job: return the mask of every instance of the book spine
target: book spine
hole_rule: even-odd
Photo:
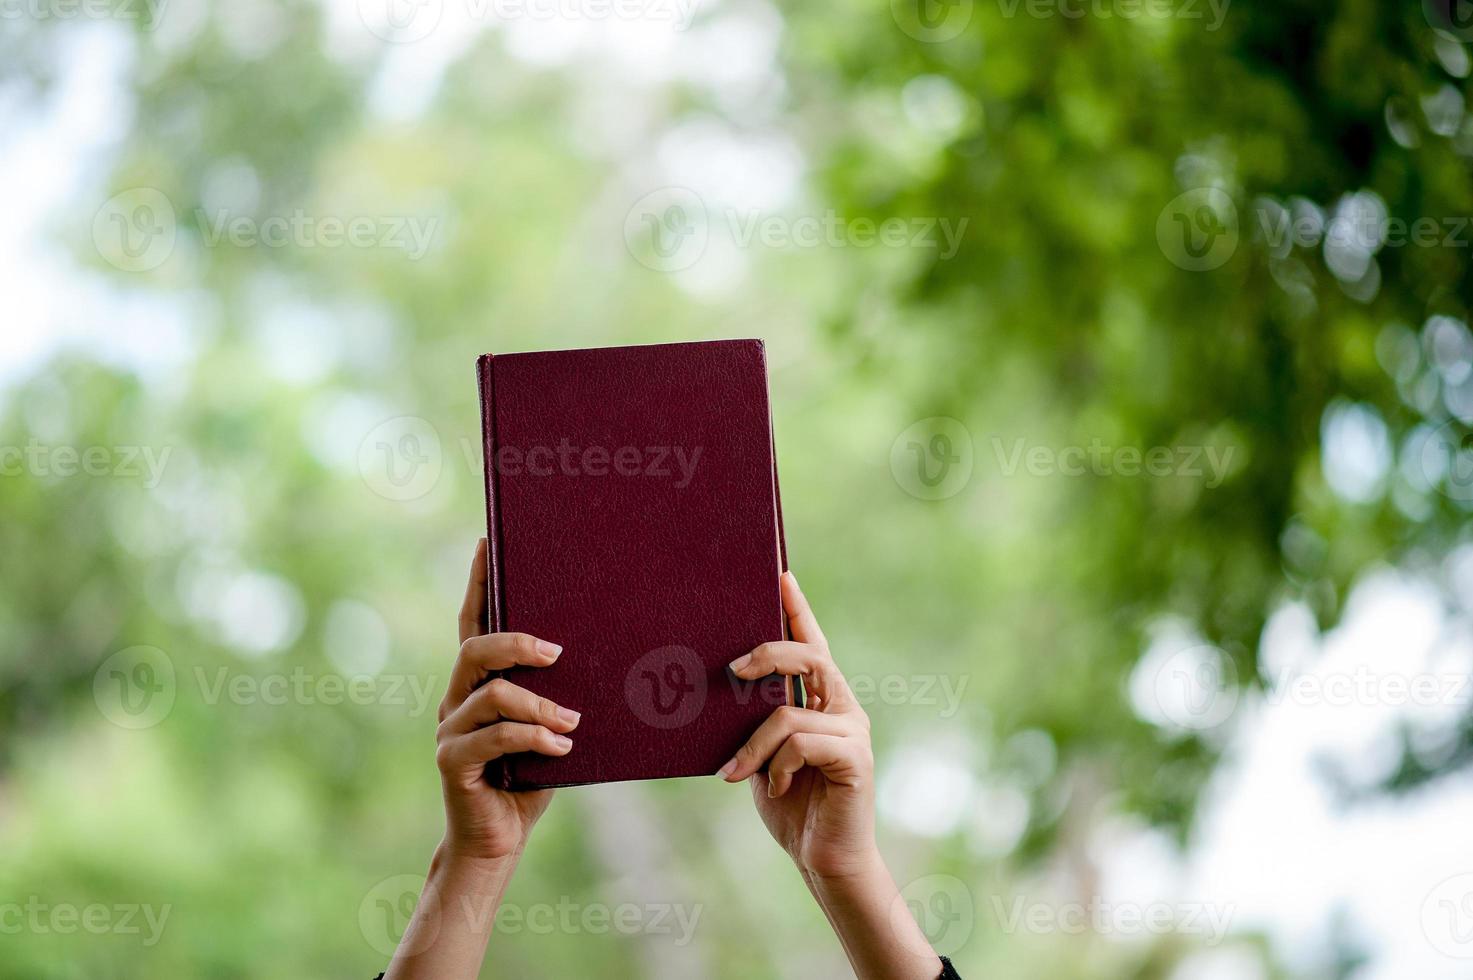
[[[789,566],[785,540],[775,437],[775,427],[768,379],[769,375],[764,341],[758,340],[756,342],[762,364],[763,390],[765,406],[769,421],[769,438],[771,450],[773,493],[779,561],[779,574],[788,570]],[[782,618],[784,631],[783,636],[787,639],[786,618],[785,614]]]
[[[768,373],[764,341],[758,340],[757,344],[763,365],[764,393],[769,421],[769,436],[771,451],[773,495],[777,543],[779,576],[789,569],[783,521],[780,485],[778,474],[774,416],[771,404],[770,390],[767,386]],[[801,676],[794,675],[787,681],[788,693],[788,703],[800,708],[806,705],[806,693]],[[779,606],[781,636],[785,640],[791,639],[786,614]]]
[[[487,617],[483,626],[488,633],[504,630],[505,617],[503,608],[501,526],[498,503],[498,475],[495,463],[497,450],[494,378],[494,355],[484,354],[478,358],[477,366],[483,449],[483,474],[485,487],[488,573]],[[485,777],[489,783],[504,790],[512,788],[512,774],[507,761],[504,757],[487,763]]]

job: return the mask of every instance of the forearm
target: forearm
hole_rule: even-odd
[[[522,852],[495,860],[473,859],[451,856],[443,843],[436,849],[419,902],[386,974],[384,980],[469,980],[478,976],[499,905]]]
[[[803,870],[805,881],[836,933],[856,975],[861,980],[938,980],[943,964],[905,905],[882,857],[876,851],[856,873],[840,876],[820,876]]]

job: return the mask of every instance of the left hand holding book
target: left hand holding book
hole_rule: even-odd
[[[555,662],[562,649],[554,643],[521,633],[484,633],[487,598],[487,540],[479,541],[459,619],[461,644],[439,712],[436,759],[441,775],[447,822],[445,845],[454,853],[480,859],[499,859],[520,852],[530,830],[550,802],[551,791],[509,792],[494,787],[483,777],[487,763],[513,753],[531,752],[551,756],[565,756],[573,747],[569,734],[578,726],[579,714],[501,678],[486,681],[488,676],[513,666],[546,667]]]

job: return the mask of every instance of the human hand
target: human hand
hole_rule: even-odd
[[[869,721],[830,654],[828,644],[794,576],[789,571],[781,576],[781,595],[793,640],[765,643],[730,665],[735,676],[752,682],[775,673],[801,677],[807,699],[806,707],[779,707],[718,774],[730,782],[749,779],[757,809],[769,831],[805,874],[826,877],[852,875],[871,868],[877,859],[874,823],[874,770]]]
[[[487,598],[487,541],[483,538],[478,544],[459,621],[461,645],[439,713],[436,758],[441,777],[446,817],[445,849],[448,857],[493,860],[519,854],[533,825],[549,805],[553,791],[510,792],[491,786],[484,777],[485,764],[506,754],[526,751],[555,756],[567,755],[573,744],[566,734],[576,727],[580,715],[499,677],[485,683],[487,674],[516,665],[544,667],[555,662],[562,647],[522,633],[482,633]]]
[[[430,864],[425,885],[386,974],[389,980],[468,980],[479,974],[495,915],[532,827],[551,801],[552,790],[516,794],[493,787],[484,779],[485,764],[506,754],[529,751],[562,756],[572,749],[566,734],[577,726],[578,715],[501,678],[486,681],[488,674],[517,665],[540,667],[553,663],[561,651],[556,645],[524,634],[483,632],[487,598],[487,540],[478,543],[459,620],[461,646],[438,714],[437,753],[446,817],[446,832]],[[485,916],[447,914],[451,908],[488,910]]]
[[[869,720],[834,661],[815,617],[791,572],[781,578],[782,600],[793,640],[763,644],[730,666],[738,678],[754,681],[775,673],[803,678],[807,707],[779,707],[719,773],[730,782],[748,778],[757,808],[767,828],[792,859],[834,929],[859,980],[936,980],[944,966],[911,916],[876,844],[874,817],[874,769]]]

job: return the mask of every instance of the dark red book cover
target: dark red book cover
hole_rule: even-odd
[[[478,360],[487,500],[490,630],[525,632],[563,645],[563,653],[551,668],[512,668],[507,679],[582,713],[570,753],[560,758],[521,753],[490,764],[487,779],[507,789],[529,789],[624,780],[714,774],[787,696],[781,677],[748,685],[728,673],[726,665],[755,646],[785,636],[778,581],[785,564],[763,342],[756,339],[481,356]]]

